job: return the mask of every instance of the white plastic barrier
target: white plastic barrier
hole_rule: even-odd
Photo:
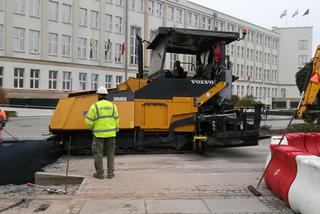
[[[297,165],[297,175],[294,181],[289,190],[289,195],[288,195],[290,207],[291,207],[293,211],[298,212],[304,214],[320,214],[320,157],[315,156],[311,155],[299,155],[296,157]]]
[[[280,141],[282,136],[272,136],[271,139],[271,144],[279,144]],[[267,158],[266,157],[265,168],[266,168],[271,159],[271,152],[269,152]],[[283,140],[282,139],[281,145],[288,145],[287,139],[285,136]]]

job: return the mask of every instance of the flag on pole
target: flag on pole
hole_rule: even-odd
[[[280,15],[280,19],[281,18],[285,16],[287,16],[287,10],[283,11]]]
[[[292,18],[293,18],[299,14],[299,9],[298,9],[293,13]]]
[[[309,10],[310,9],[306,10],[304,14],[303,15],[303,16],[308,15],[309,15]]]
[[[247,82],[250,82],[251,80],[251,76],[249,74],[247,77]]]
[[[111,51],[111,40],[109,39],[108,38],[105,42],[105,54],[106,56],[108,52]]]
[[[125,52],[126,46],[125,48],[125,43],[124,41],[121,45],[120,50],[121,55],[123,55]]]

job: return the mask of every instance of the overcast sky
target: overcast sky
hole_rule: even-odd
[[[190,0],[196,3],[210,8],[247,21],[269,29],[274,26],[285,27],[287,17],[287,27],[308,26],[308,16],[302,16],[307,9],[310,9],[309,18],[309,26],[313,26],[313,52],[318,44],[320,44],[320,0],[263,0],[265,1],[257,0]],[[299,8],[298,25],[297,24],[297,17],[292,18],[292,14]],[[288,10],[287,16],[280,19],[280,15],[284,10]]]

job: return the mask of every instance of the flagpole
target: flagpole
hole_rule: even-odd
[[[286,16],[285,27],[287,27],[287,14]]]

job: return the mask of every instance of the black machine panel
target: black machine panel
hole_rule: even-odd
[[[171,99],[174,97],[197,97],[201,95],[207,91],[215,85],[215,82],[212,80],[177,79],[172,78],[159,78],[154,80],[145,87],[135,92],[134,97],[138,99]]]
[[[118,91],[110,92],[107,96],[107,100],[112,101],[124,101],[122,102],[129,101],[133,101],[134,99],[132,94],[130,90],[121,90],[123,91]]]

